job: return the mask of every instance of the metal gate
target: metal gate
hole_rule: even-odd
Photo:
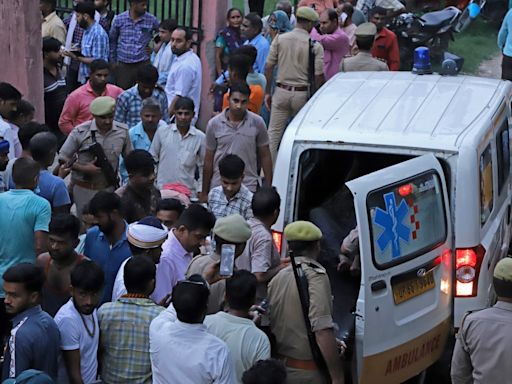
[[[184,27],[192,31],[195,36],[195,43],[197,46],[197,54],[200,55],[200,44],[203,36],[201,27],[202,23],[202,0],[148,0],[148,12],[154,15],[160,20],[171,18],[176,20],[180,27]],[[61,17],[63,17],[73,11],[73,0],[57,0],[57,11]],[[128,0],[111,0],[109,7],[117,14],[122,13],[129,8]]]

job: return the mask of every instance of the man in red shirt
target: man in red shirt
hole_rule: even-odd
[[[371,52],[373,57],[380,59],[386,62],[390,71],[398,71],[400,68],[400,58],[398,42],[395,33],[384,27],[387,10],[381,7],[373,7],[370,12],[370,21],[377,27],[377,33]]]

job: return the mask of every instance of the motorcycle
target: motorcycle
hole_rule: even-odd
[[[441,60],[444,52],[448,49],[449,41],[453,39],[454,28],[462,12],[456,7],[451,6],[438,11],[429,12],[419,16],[412,13],[404,13],[393,19],[387,28],[394,32],[398,39],[401,64],[402,68],[409,70],[412,66],[413,55],[415,48],[422,46],[429,48],[432,61]]]

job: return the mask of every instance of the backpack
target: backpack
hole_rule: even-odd
[[[45,373],[41,371],[33,369],[23,371],[19,376],[15,378],[11,378],[4,380],[2,384],[54,384],[54,381]]]

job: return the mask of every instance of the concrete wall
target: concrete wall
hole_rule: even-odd
[[[0,81],[9,82],[19,89],[23,96],[35,106],[36,112],[36,120],[43,122],[44,116],[43,81],[41,45],[41,17],[39,9],[39,2],[35,0],[0,0]]]

